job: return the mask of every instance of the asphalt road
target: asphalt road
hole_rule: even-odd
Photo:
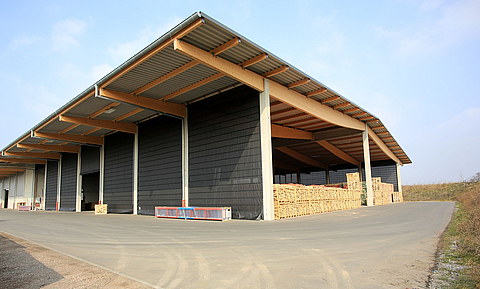
[[[424,287],[434,259],[438,237],[450,221],[455,205],[451,202],[413,202],[355,209],[277,221],[253,221],[235,220],[226,222],[160,219],[149,216],[117,215],[95,215],[90,212],[79,213],[57,212],[22,212],[0,209],[0,231],[31,241],[108,269],[158,288],[399,288]]]

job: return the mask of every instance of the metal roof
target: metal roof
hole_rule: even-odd
[[[110,129],[101,129],[86,125],[76,125],[58,120],[59,115],[71,116],[129,123],[136,123],[160,113],[158,112],[100,98],[94,96],[95,86],[130,94],[195,60],[175,50],[172,43],[152,54],[158,47],[172,39],[175,35],[202,18],[203,24],[183,36],[181,40],[205,51],[211,51],[236,37],[240,39],[239,44],[216,55],[237,65],[256,57],[266,54],[267,58],[245,68],[261,75],[287,65],[288,70],[268,78],[285,86],[309,78],[308,82],[289,89],[304,94],[325,88],[326,92],[309,97],[319,102],[356,119],[366,122],[389,148],[396,148],[392,151],[404,165],[412,162],[378,118],[313,78],[239,34],[223,25],[202,12],[196,12],[166,33],[60,108],[31,129],[2,149],[7,152],[36,151],[14,147],[19,143],[23,144],[46,143],[31,136],[31,132],[58,133],[77,135],[103,136],[114,131]],[[186,104],[237,86],[242,85],[242,83],[226,75],[217,75],[219,71],[203,64],[199,63],[142,92],[141,96],[154,99],[160,99],[166,96],[171,103]],[[271,99],[271,123],[315,133],[328,132],[339,127],[316,118],[284,103]],[[324,156],[324,161],[343,162],[315,143],[316,152],[312,156]],[[383,154],[378,156],[372,156],[372,160],[381,160],[388,159],[387,155]],[[345,147],[345,152],[351,151],[352,157],[360,161],[362,157]],[[381,148],[371,141],[371,149],[374,153]],[[210,77],[217,77],[214,81],[198,84]],[[64,145],[75,142],[65,142],[53,141]],[[304,150],[302,146],[296,148],[300,151]],[[329,139],[334,145],[336,139]],[[189,87],[194,89],[185,91]]]

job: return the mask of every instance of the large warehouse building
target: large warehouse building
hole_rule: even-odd
[[[80,212],[91,209],[94,204],[105,203],[111,213],[154,214],[154,206],[232,207],[233,218],[273,220],[273,203],[272,188],[274,183],[322,184],[345,181],[345,172],[360,172],[371,194],[371,177],[380,176],[384,182],[394,184],[396,190],[401,190],[399,166],[412,162],[379,119],[326,86],[203,13],[199,12],[189,17],[4,148],[0,160],[1,208],[16,208],[21,205],[36,206],[42,209]]]

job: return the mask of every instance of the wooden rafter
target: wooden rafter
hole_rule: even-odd
[[[0,158],[0,162],[13,163],[17,163],[34,164],[46,164],[46,160],[38,159],[19,158]]]
[[[355,118],[363,116],[367,114],[367,112],[363,112],[356,114],[350,116]]]
[[[337,100],[341,97],[337,96],[332,96],[334,97],[327,98],[320,101],[322,104],[323,104],[333,101]]]
[[[268,83],[270,96],[300,110],[336,125],[348,128],[360,130],[365,130],[365,124],[338,111],[333,110],[329,107],[321,104],[317,101],[306,97],[302,94],[279,83],[272,81]],[[220,57],[216,58],[206,51],[178,39],[174,40],[174,49],[215,69],[234,79],[259,91],[264,91],[264,77],[254,72],[247,69],[243,69],[237,65]]]
[[[139,88],[132,92],[132,94],[138,95],[152,88],[181,73],[189,69],[194,67],[199,64],[199,62],[195,60],[193,60],[168,73],[143,86]]]
[[[69,153],[79,153],[79,146],[75,146],[55,145],[35,144],[17,144],[18,149],[19,148],[23,148],[32,150],[32,149],[48,151],[64,152]]]
[[[282,66],[267,72],[262,74],[262,76],[268,78],[281,73],[285,72],[289,70],[289,67],[287,65],[283,65],[285,66]]]
[[[336,126],[334,124],[326,123],[326,124],[313,127],[308,128],[308,130],[315,130],[327,128]]]
[[[310,97],[321,94],[327,91],[327,89],[325,88],[320,88],[322,89],[313,90],[315,91],[307,92],[306,95],[308,97]]]
[[[328,169],[328,166],[308,156],[302,154],[290,148],[286,147],[280,147],[275,149],[282,152],[304,163],[308,164],[312,166],[321,168],[326,169]]]
[[[103,145],[103,137],[77,135],[67,134],[47,133],[37,132],[33,132],[33,137],[43,138],[48,139],[65,141],[69,142],[84,143],[99,145]]]
[[[384,142],[387,138],[383,139],[380,139],[375,133],[372,129],[367,126],[368,131],[368,135],[383,152],[389,157],[396,162],[402,164],[402,163],[389,148]]]
[[[284,113],[290,112],[295,110],[297,109],[293,107],[289,107],[291,108],[288,108],[280,110],[273,112],[272,111],[270,115],[273,116]]]
[[[222,73],[217,73],[215,74],[210,76],[204,79],[194,83],[188,86],[174,92],[162,98],[163,101],[166,101],[180,95],[209,83],[221,78],[221,77],[226,76]]]
[[[116,121],[118,121],[117,122],[127,118],[143,111],[145,110],[138,108],[136,109],[118,117],[113,120]],[[82,134],[84,135],[88,135],[92,133],[101,129],[101,128],[96,127]]]
[[[8,172],[8,173],[12,172],[14,173],[21,172],[25,171],[25,168],[6,167],[0,167],[0,173],[3,173],[4,174]]]
[[[318,120],[313,122],[312,122],[298,126],[297,127],[297,128],[301,128],[302,129],[310,127],[315,125],[322,124],[326,124],[326,122],[322,120]]]
[[[375,133],[378,135],[385,135],[390,133],[387,131],[385,132],[381,132]]]
[[[305,131],[287,127],[279,126],[281,125],[272,124],[271,127],[271,136],[274,137],[282,138],[295,139],[300,139],[313,140],[313,134]]]
[[[374,118],[373,116],[365,116],[367,117],[363,117],[358,120],[361,120],[362,121]]]
[[[304,116],[306,114],[301,113],[300,114],[296,114],[283,117],[275,119],[272,118],[271,122],[278,122],[287,120],[295,118]],[[286,124],[281,124],[284,125]]]
[[[377,129],[382,129],[386,127],[382,125],[380,126],[370,128],[374,130]]]
[[[249,59],[239,64],[239,66],[243,67],[244,68],[248,67],[268,58],[268,54],[264,53],[263,53],[259,55]]]
[[[61,115],[59,117],[59,121],[68,122],[78,124],[95,127],[100,128],[108,129],[118,131],[135,134],[137,133],[137,125],[130,123],[122,123],[114,121],[103,120],[86,118],[77,117]]]
[[[288,122],[283,124],[284,125],[288,126],[292,126],[292,125],[305,122],[314,120],[317,118],[313,117],[309,117],[307,118],[306,118],[298,120]],[[305,115],[307,115],[306,113]]]
[[[5,151],[3,154],[6,156],[17,157],[35,158],[46,159],[53,159],[60,160],[61,156],[61,154],[59,153],[41,153],[21,152],[9,152]]]
[[[317,141],[317,143],[329,151],[336,156],[345,161],[360,167],[360,162],[346,153],[335,146],[329,142],[325,140],[321,140],[323,141]]]
[[[111,90],[105,89],[101,89],[100,92],[101,96],[107,98],[111,100],[122,102],[134,105],[143,108],[150,109],[156,111],[174,115],[179,116],[184,118],[186,115],[186,108],[184,105],[173,103],[167,103],[163,101],[141,96],[134,96],[129,94]]]
[[[124,69],[111,78],[102,85],[102,88],[107,86],[116,80],[144,62],[173,43],[174,39],[181,38],[197,28],[202,25],[204,21],[201,17],[186,27],[158,46],[138,59],[134,62],[129,65]]]
[[[342,103],[334,106],[333,109],[336,109],[349,106],[350,105],[352,104],[349,102],[344,102],[346,103]]]
[[[302,79],[288,84],[287,86],[289,89],[300,86],[306,84],[310,82],[310,79],[308,78],[304,78],[306,79]]]
[[[343,113],[346,113],[355,112],[361,109],[357,107],[349,109],[343,111]]]
[[[241,42],[240,38],[236,37],[232,39],[223,44],[218,46],[209,52],[213,54],[213,56],[216,56],[225,51],[241,43]]]

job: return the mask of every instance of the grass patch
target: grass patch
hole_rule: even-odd
[[[480,183],[476,182],[462,192],[459,192],[455,199],[457,202],[457,207],[451,222],[449,226],[443,235],[439,247],[439,254],[437,255],[436,270],[441,272],[441,278],[445,283],[439,288],[480,288]]]

